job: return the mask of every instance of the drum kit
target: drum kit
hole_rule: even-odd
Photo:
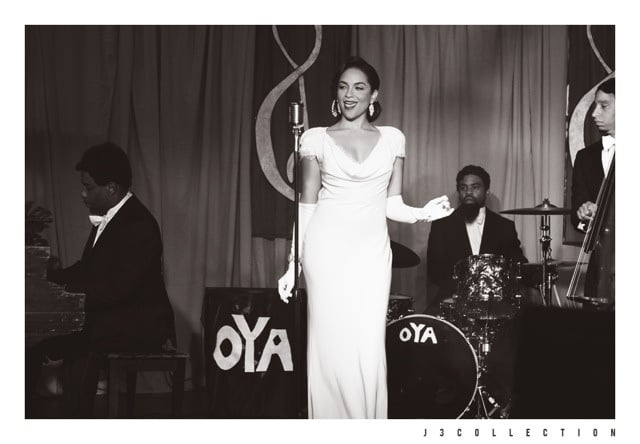
[[[501,211],[506,214],[540,215],[541,219],[542,262],[538,264],[518,264],[500,255],[488,254],[473,255],[459,261],[454,267],[453,276],[457,288],[454,296],[441,302],[437,315],[413,314],[412,305],[413,299],[407,296],[391,295],[387,319],[386,343],[390,418],[508,418],[510,410],[510,387],[512,378],[513,354],[512,320],[520,310],[524,297],[521,281],[525,276],[528,284],[537,286],[541,294],[543,304],[551,304],[551,292],[557,278],[556,264],[551,258],[550,215],[569,214],[571,209],[555,207],[546,199],[536,207]],[[399,264],[418,264],[408,260],[407,248],[392,242],[395,268],[397,251]]]

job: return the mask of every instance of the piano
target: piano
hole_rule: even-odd
[[[47,263],[50,256],[50,246],[26,246],[25,259],[25,346],[29,347],[47,338],[54,336],[65,335],[82,329],[85,322],[85,294],[66,291],[65,287],[48,281],[46,277]]]

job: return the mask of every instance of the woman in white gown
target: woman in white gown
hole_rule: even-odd
[[[309,418],[387,418],[386,362],[385,349],[386,314],[390,290],[392,257],[386,219],[410,223],[444,217],[451,212],[446,196],[430,201],[424,208],[413,208],[404,204],[401,196],[405,139],[402,132],[392,127],[377,127],[369,123],[380,115],[380,104],[376,101],[380,82],[375,69],[361,58],[353,56],[341,66],[334,80],[335,97],[331,107],[337,122],[329,128],[313,128],[304,133],[301,139],[301,191],[299,221],[300,257],[307,286],[308,302],[308,335],[307,354]],[[291,296],[294,268],[291,261],[289,269],[279,281],[279,292],[285,302]]]

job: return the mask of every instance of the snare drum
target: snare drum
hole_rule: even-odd
[[[413,306],[413,298],[409,296],[402,295],[396,294],[391,294],[389,299],[389,303],[387,311],[387,324],[394,320],[399,319],[403,317],[414,313]]]
[[[386,346],[388,377],[388,418],[460,418],[469,407],[474,397],[478,382],[478,361],[473,348],[460,330],[450,322],[428,315],[411,315],[389,323],[386,332]]]

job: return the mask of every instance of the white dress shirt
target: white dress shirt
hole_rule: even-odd
[[[469,239],[472,252],[473,255],[478,255],[480,250],[485,220],[486,216],[486,207],[480,207],[479,213],[475,220],[471,222],[466,222],[466,226],[467,232]]]
[[[115,215],[124,204],[132,195],[132,194],[129,190],[126,195],[114,206],[110,208],[104,216],[92,215],[88,216],[90,220],[93,225],[98,227],[93,244],[94,247],[99,237],[106,227],[109,222]]]
[[[610,135],[606,135],[602,137],[602,142],[603,148],[601,156],[604,173],[605,178],[606,177],[610,168],[611,162],[613,158],[615,151],[615,138]]]

